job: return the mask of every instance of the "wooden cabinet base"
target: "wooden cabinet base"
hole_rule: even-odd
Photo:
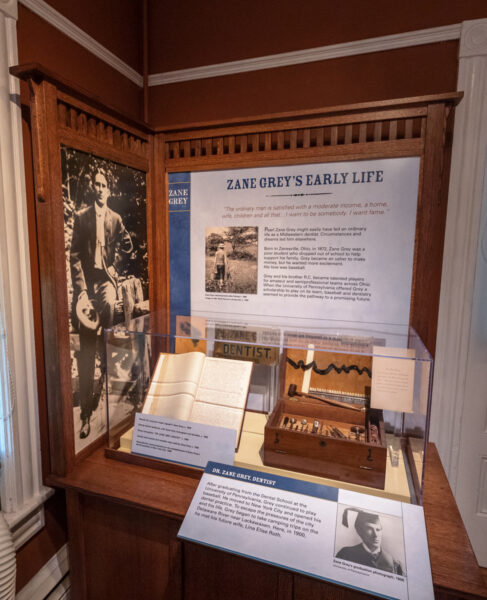
[[[52,477],[45,483],[66,488],[70,558],[71,598],[75,600],[153,600],[158,597],[167,600],[233,600],[263,598],[290,600],[360,599],[370,597],[359,592],[289,572],[279,568],[198,545],[179,542],[177,532],[198,484],[195,479],[106,458],[103,449],[98,449],[65,477]],[[430,444],[427,457],[424,498],[424,507],[434,587],[436,598],[487,598],[487,591],[435,448]]]

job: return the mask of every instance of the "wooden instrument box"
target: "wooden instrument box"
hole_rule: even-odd
[[[358,411],[333,406],[317,401],[282,397],[276,406],[265,427],[264,444],[264,465],[286,469],[380,489],[384,490],[387,450],[382,411],[373,409]]]

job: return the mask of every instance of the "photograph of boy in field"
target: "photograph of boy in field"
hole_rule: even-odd
[[[257,287],[258,227],[206,227],[205,274],[205,288],[206,292],[244,294],[257,294]]]

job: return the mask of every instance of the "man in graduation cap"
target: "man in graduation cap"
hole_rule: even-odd
[[[337,554],[336,558],[342,559],[400,575],[404,575],[404,569],[400,562],[393,557],[382,545],[382,526],[380,520],[379,515],[356,509],[352,509],[346,508],[343,514],[342,523],[349,528],[349,511],[356,512],[355,528],[362,541],[359,545],[343,547]]]

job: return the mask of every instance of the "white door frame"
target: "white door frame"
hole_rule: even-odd
[[[17,549],[44,526],[43,503],[51,491],[42,485],[33,317],[27,213],[25,194],[24,164],[19,80],[9,75],[9,67],[17,63],[17,0],[0,0],[0,255],[0,460],[2,468],[0,487],[1,507],[12,531]]]
[[[459,464],[462,443],[468,443],[468,438],[462,430],[465,412],[475,409],[471,398],[467,397],[469,349],[471,340],[471,325],[475,286],[475,269],[480,237],[480,224],[485,172],[487,161],[487,19],[463,22],[460,42],[459,59],[458,90],[464,92],[464,98],[456,109],[448,205],[440,300],[430,439],[436,443],[452,489],[458,500]],[[480,481],[480,456],[478,478],[469,482],[468,491],[471,496],[477,494]],[[468,522],[465,502],[458,502],[464,518]],[[481,563],[487,561],[487,557],[476,556]],[[461,485],[465,488],[464,480]]]

